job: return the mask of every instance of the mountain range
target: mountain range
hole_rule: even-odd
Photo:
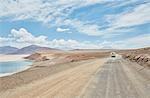
[[[43,51],[54,50],[58,50],[58,49],[46,47],[43,47],[35,45],[29,45],[31,46],[24,47],[20,49],[15,47],[7,46],[0,47],[0,54],[30,54],[34,53],[38,51]]]
[[[0,47],[0,54],[8,54],[18,51],[16,50],[20,50],[18,48],[9,46],[2,46],[4,47]]]

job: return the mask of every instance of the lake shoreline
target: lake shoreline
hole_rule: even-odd
[[[2,63],[13,62],[26,62],[27,61],[28,63],[28,60],[27,60],[23,58],[29,55],[6,55],[0,54],[0,63],[4,64]],[[4,71],[4,73],[0,71],[0,77],[3,77],[10,76],[17,73],[27,70],[31,67],[30,65],[26,65],[25,67],[15,70],[17,71],[11,72],[7,72],[5,73]],[[0,66],[4,66],[6,65],[2,65]],[[3,70],[2,67],[1,70]],[[32,65],[32,64],[31,63],[31,65]],[[23,64],[23,66],[24,66],[24,65]]]
[[[14,74],[18,74],[17,73],[25,71],[29,69],[30,68],[32,67],[27,65],[27,67],[15,72],[10,73],[12,72],[8,73],[2,73],[4,74],[0,73],[0,78],[3,77],[10,76]]]

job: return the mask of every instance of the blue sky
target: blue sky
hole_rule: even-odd
[[[150,45],[150,1],[148,0],[88,0],[4,0],[0,0],[1,4],[0,5],[0,46],[4,46],[9,45],[14,46],[19,48],[33,44],[37,45],[50,47],[55,48],[67,49],[82,48],[97,48],[95,49],[104,48],[132,48],[149,47]]]

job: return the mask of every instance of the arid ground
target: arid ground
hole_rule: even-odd
[[[0,78],[0,98],[150,98],[150,68],[146,65],[142,65],[125,58],[123,53],[127,54],[126,51],[118,51],[118,55],[114,58],[110,57],[110,51],[93,51],[83,50],[85,51],[77,50],[72,51],[49,51],[36,53],[24,58],[34,60],[34,62],[31,68],[27,70],[13,75]],[[148,52],[144,54],[150,54]]]

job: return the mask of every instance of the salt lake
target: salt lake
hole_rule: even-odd
[[[31,67],[30,65],[33,63],[30,61],[22,60],[20,61],[9,61],[5,62],[7,61],[3,62],[0,62],[0,77],[11,75],[15,73],[17,73],[21,71],[25,70]]]

